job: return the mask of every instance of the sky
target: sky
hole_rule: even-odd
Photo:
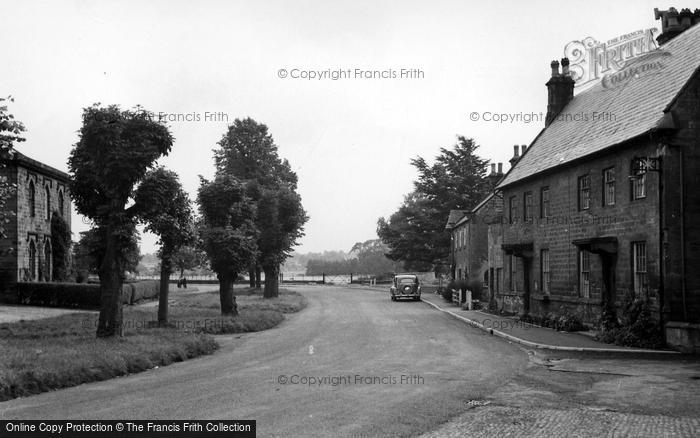
[[[544,120],[497,122],[489,115],[545,112],[551,60],[563,58],[566,43],[590,37],[600,41],[659,26],[652,9],[673,6],[645,0],[601,1],[382,1],[176,1],[47,1],[4,1],[0,18],[0,95],[16,98],[9,111],[27,127],[26,141],[16,147],[21,153],[67,172],[67,158],[78,138],[82,109],[98,102],[130,108],[138,104],[166,118],[176,141],[170,154],[158,162],[177,172],[194,201],[200,176],[213,176],[213,150],[234,119],[250,117],[268,126],[283,158],[287,158],[299,177],[299,191],[310,218],[297,251],[349,250],[355,242],[376,238],[377,218],[390,216],[399,206],[417,174],[409,161],[419,155],[431,161],[442,147],[451,148],[460,134],[476,140],[479,156],[507,167],[515,144],[529,144],[543,127]],[[74,240],[89,227],[74,210],[72,217]],[[142,235],[142,253],[156,251],[155,235]],[[676,4],[677,8],[700,5]]]

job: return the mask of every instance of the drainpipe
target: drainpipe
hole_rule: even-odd
[[[683,148],[679,146],[680,161],[679,159],[680,193],[680,216],[681,224],[680,229],[681,251],[681,275],[682,297],[683,313],[684,321],[688,322],[687,304],[686,273],[686,259],[685,254],[686,250],[685,237],[685,219],[684,208],[685,204],[684,175],[684,157]]]

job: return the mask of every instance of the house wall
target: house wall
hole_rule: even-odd
[[[590,255],[590,298],[584,298],[579,289],[578,254],[579,248],[573,244],[574,240],[598,237],[616,237],[618,241],[617,265],[615,271],[616,288],[615,303],[618,307],[624,295],[633,289],[631,252],[633,242],[644,241],[647,245],[648,292],[654,304],[658,304],[659,266],[659,232],[658,173],[648,173],[646,177],[646,198],[632,200],[630,179],[632,157],[637,156],[656,156],[657,146],[648,139],[629,144],[623,148],[610,149],[606,153],[503,188],[504,215],[503,219],[503,244],[532,243],[533,247],[528,285],[524,284],[524,266],[522,257],[515,257],[517,272],[515,278],[515,290],[510,289],[510,255],[504,255],[504,270],[505,284],[502,300],[507,303],[511,311],[520,312],[524,310],[523,293],[526,286],[530,289],[530,313],[542,315],[549,313],[573,313],[590,323],[596,323],[601,312],[603,282],[601,261],[595,253]],[[603,170],[614,166],[616,183],[616,203],[611,206],[603,206]],[[551,289],[546,299],[541,291],[541,249],[548,249],[550,257]],[[589,173],[591,201],[589,210],[579,211],[578,198],[578,177]],[[542,219],[540,212],[541,187],[549,186],[550,200],[550,216]],[[524,194],[527,190],[533,193],[533,221],[524,221]],[[510,223],[509,199],[514,196],[518,216]]]
[[[680,321],[700,323],[700,252],[700,193],[697,189],[700,184],[700,87],[700,74],[696,73],[671,108],[679,131],[671,137],[664,138],[660,141],[667,145],[663,159],[664,189],[663,193],[664,213],[664,316],[666,321]]]
[[[68,188],[66,183],[34,170],[19,165],[17,169],[17,195],[18,199],[17,212],[17,267],[16,280],[22,280],[31,276],[29,272],[29,249],[30,241],[34,241],[37,249],[37,263],[33,277],[34,280],[50,280],[51,266],[48,273],[44,267],[46,266],[44,245],[50,245],[51,228],[50,223],[51,212],[59,210],[59,193],[63,193],[64,203],[62,215],[69,227],[71,226],[70,199]],[[32,181],[35,187],[35,216],[30,215],[29,187]],[[50,195],[50,204],[47,210],[46,193],[47,188]]]
[[[469,254],[468,250],[469,246],[468,233],[468,223],[463,223],[453,229],[454,258],[455,270],[454,275],[455,279],[461,279],[466,278],[469,267]]]

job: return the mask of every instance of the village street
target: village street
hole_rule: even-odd
[[[422,302],[390,302],[387,293],[339,286],[302,286],[294,288],[308,297],[309,306],[274,329],[254,334],[216,337],[222,346],[215,354],[134,375],[0,403],[0,419],[257,419],[258,436],[414,436],[429,432],[429,436],[464,435],[482,436],[512,432],[530,435],[539,430],[545,436],[555,430],[578,430],[577,436],[595,436],[616,430],[639,436],[652,436],[663,430],[687,437],[700,426],[698,397],[700,369],[697,362],[676,359],[660,362],[641,358],[589,358],[582,356],[557,361],[556,372],[540,364],[547,358],[478,331]]]

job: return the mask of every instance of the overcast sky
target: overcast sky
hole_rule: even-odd
[[[452,147],[458,134],[474,138],[481,146],[479,155],[495,162],[508,162],[514,144],[529,144],[543,126],[543,122],[496,123],[470,120],[470,113],[538,113],[546,110],[546,87],[551,60],[563,57],[566,43],[588,37],[603,41],[642,29],[660,27],[652,8],[674,6],[646,0],[604,1],[384,1],[28,1],[4,1],[0,18],[0,94],[16,97],[10,111],[27,126],[26,142],[19,145],[21,153],[67,171],[67,157],[77,138],[83,108],[97,102],[130,108],[138,103],[154,113],[181,114],[195,120],[169,122],[175,141],[172,153],[159,162],[176,171],[194,200],[199,175],[213,175],[212,150],[235,118],[251,117],[267,125],[278,146],[299,176],[299,190],[310,219],[298,251],[349,250],[355,242],[375,238],[376,220],[395,211],[411,188],[415,172],[408,162],[417,155],[432,159],[441,147]],[[337,80],[290,78],[303,72],[330,70],[351,70],[351,76]],[[356,78],[355,70],[394,70],[397,78]],[[154,252],[156,238],[146,235],[142,239],[142,252]],[[88,227],[73,213],[73,236]],[[401,69],[419,69],[414,78],[400,78]]]

